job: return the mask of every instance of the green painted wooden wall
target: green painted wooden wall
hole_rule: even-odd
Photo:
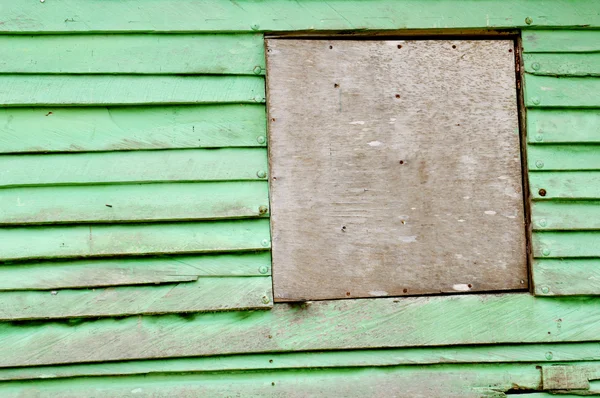
[[[347,0],[323,1],[253,0],[109,1],[52,0],[21,2],[0,1],[0,332],[0,397],[394,396],[499,397],[516,392],[542,398],[561,391],[570,395],[600,395],[600,32],[600,3],[594,0],[466,0]],[[484,34],[486,29],[507,30],[521,35],[527,158],[531,203],[533,292],[330,301],[272,305],[263,34],[275,32],[308,32],[404,35],[419,34]]]

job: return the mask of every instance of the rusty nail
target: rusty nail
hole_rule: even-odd
[[[543,168],[544,166],[544,162],[540,160],[537,160],[535,164],[537,168]]]
[[[259,272],[262,274],[266,274],[267,273],[269,268],[266,266],[260,266],[259,268]]]
[[[261,136],[257,137],[257,141],[259,144],[263,144],[267,141],[266,140],[264,136]]]
[[[264,205],[262,205],[261,207],[260,205],[258,212],[259,210],[259,214],[263,215],[267,213],[268,211],[268,207]]]
[[[263,296],[262,298],[262,302],[265,304],[267,304],[271,301],[270,300],[267,296]]]
[[[545,195],[546,197],[546,193],[547,193],[545,189],[540,189],[538,192],[540,196],[544,197]]]
[[[533,22],[532,18],[528,17],[525,18],[525,22],[527,25],[531,25]]]

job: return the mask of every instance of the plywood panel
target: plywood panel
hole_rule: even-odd
[[[272,201],[273,265],[276,301],[453,292],[519,289],[527,287],[523,205],[513,41],[376,41],[268,40],[268,80]]]

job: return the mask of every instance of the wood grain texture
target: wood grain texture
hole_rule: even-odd
[[[0,157],[0,186],[6,187],[56,185],[86,184],[172,182],[242,180],[261,180],[256,173],[267,170],[267,153],[265,148],[232,148],[224,149],[113,152],[61,154],[5,155]]]
[[[266,121],[264,105],[233,104],[226,105],[123,107],[43,108],[8,108],[0,109],[0,153],[39,152],[71,152],[155,149],[234,147],[264,146],[257,138],[266,136]]]
[[[566,171],[562,172],[529,172],[530,190],[533,199],[538,200],[561,199],[596,199],[600,198],[600,173],[593,171]],[[541,193],[545,194],[542,197]]]
[[[40,324],[0,324],[3,342],[0,346],[0,367],[7,367],[143,359],[270,352],[372,348],[519,343],[597,342],[600,329],[599,298],[550,298],[536,297],[526,294],[476,295],[325,301],[313,302],[309,305],[276,304],[271,311],[228,312],[181,317],[175,316],[149,316],[89,321],[74,324],[51,322]]]
[[[534,257],[543,258],[587,257],[600,257],[600,231],[546,232],[537,231],[533,235],[533,251]]]
[[[585,295],[600,295],[600,259],[539,259],[534,261],[532,267],[532,271],[535,283],[535,295],[554,296]]]
[[[530,145],[527,152],[528,158],[528,168],[531,170],[551,171],[556,170],[600,170],[600,145],[579,145],[573,144],[569,145],[561,144],[559,145]]]
[[[192,223],[130,224],[114,224],[81,226],[10,228],[0,228],[0,261],[55,258],[92,257],[128,255],[145,255],[169,253],[195,253],[258,250],[268,249],[270,245],[268,220],[229,221]]]
[[[551,110],[531,109],[527,111],[528,143],[600,143],[600,110],[596,109],[584,110],[577,110],[555,109]]]
[[[0,73],[87,74],[226,74],[251,75],[264,73],[264,50],[262,34],[158,35],[78,35],[0,36]]]
[[[3,264],[0,268],[0,291],[21,290],[48,290],[72,288],[89,288],[138,285],[174,282],[194,281],[201,277],[210,277],[261,276],[270,275],[271,262],[269,252],[258,252],[249,254],[230,254],[187,256],[167,256],[158,258],[110,259],[67,261],[48,261],[12,264]]]
[[[565,343],[556,344],[499,345],[386,349],[286,353],[254,354],[185,358],[179,358],[73,365],[26,367],[0,369],[0,381],[46,379],[76,377],[101,376],[147,375],[153,373],[198,373],[202,372],[289,369],[372,367],[406,365],[422,365],[452,363],[506,363],[532,362],[543,363],[577,361],[600,361],[600,343]]]
[[[600,229],[600,201],[535,201],[531,203],[532,225],[534,230],[591,230]]]
[[[141,314],[180,313],[214,311],[233,310],[262,309],[271,307],[272,285],[269,277],[256,277],[252,278],[240,277],[204,277],[192,282],[170,283],[157,286],[113,287],[107,288],[71,290],[67,289],[51,291],[4,292],[0,293],[0,320],[21,320],[44,319],[123,316]]]
[[[503,397],[503,391],[525,389],[540,390],[542,383],[541,371],[533,364],[497,365],[475,365],[442,365],[434,367],[406,367],[296,370],[206,374],[133,376],[116,378],[97,378],[3,383],[0,387],[0,393],[6,398],[39,397],[53,397],[78,398],[85,395],[111,398],[141,395],[139,396],[189,398],[203,396],[285,397],[332,396],[351,397],[358,396],[427,398],[432,397],[466,398]]]
[[[0,76],[0,106],[38,106],[59,105],[63,106],[98,105],[189,104],[232,103],[264,103],[264,79],[259,76],[154,76],[120,75],[30,75],[6,74]]]
[[[514,63],[513,41],[344,41],[271,39],[267,41],[271,179],[274,280],[276,301],[452,292],[526,289],[525,237]],[[311,97],[311,101],[300,102],[295,99]],[[497,251],[498,246],[511,249]]]
[[[524,52],[529,53],[565,53],[588,52],[600,52],[600,33],[596,30],[525,30],[522,35],[523,38],[522,43]]]
[[[526,72],[535,75],[549,75],[554,76],[558,75],[567,76],[600,76],[600,51],[599,53],[565,54],[556,53],[526,54],[523,55],[523,60]],[[600,42],[600,33],[597,38]]]
[[[525,103],[527,107],[556,107],[579,108],[592,108],[600,106],[600,78],[570,77],[539,76],[528,74],[525,77]]]
[[[110,185],[44,187],[0,189],[0,224],[6,225],[76,223],[187,220],[208,220],[213,219],[263,217],[267,215],[267,211],[261,212],[261,206],[268,210],[268,186],[266,181],[254,182],[222,182]]]
[[[153,6],[140,9],[137,2],[130,0],[102,3],[92,3],[83,7],[77,0],[62,0],[51,5],[47,4],[30,3],[22,5],[3,0],[0,32],[6,33],[109,32],[240,32],[263,31],[395,29],[552,27],[600,27],[596,0],[554,1],[551,8],[545,0],[508,0],[501,2],[494,0],[480,0],[469,2],[468,7],[457,7],[453,0],[422,1],[418,0],[331,0],[326,2],[273,0],[262,1],[242,0],[231,3],[218,0],[182,0],[176,3],[165,0],[156,1]],[[531,24],[525,23],[528,16]]]

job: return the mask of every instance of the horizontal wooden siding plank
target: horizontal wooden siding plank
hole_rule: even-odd
[[[527,107],[600,107],[600,78],[586,77],[579,77],[561,78],[549,76],[538,76],[527,74],[525,77],[525,103]]]
[[[76,35],[0,36],[0,73],[94,74],[98,73],[115,74],[234,74],[245,75],[264,74],[265,64],[262,34],[154,35]]]
[[[18,108],[8,108],[0,109],[0,153],[39,152],[70,152],[192,148],[237,147],[265,146],[266,137],[266,118],[264,105],[233,104],[227,105],[124,107]]]
[[[584,110],[550,109],[530,109],[527,113],[527,117],[528,143],[600,143],[600,110],[596,109]]]
[[[589,230],[600,229],[600,201],[534,201],[531,205],[532,226],[534,230]]]
[[[267,218],[258,220],[208,222],[196,223],[134,224],[124,224],[56,227],[0,228],[0,261],[55,258],[91,257],[129,255],[142,255],[178,253],[193,253],[264,250],[270,247],[269,224]]]
[[[600,259],[538,259],[533,262],[532,270],[535,281],[535,295],[541,295],[561,296],[576,295],[600,295]]]
[[[569,145],[561,144],[559,145],[530,145],[527,150],[528,166],[529,170],[539,170],[543,171],[550,170],[600,170],[600,145],[577,145],[573,144]]]
[[[0,292],[0,320],[19,320],[119,316],[141,314],[179,313],[270,308],[272,304],[271,279],[267,277],[248,278],[244,277],[205,277],[193,282],[187,282],[154,286],[114,287],[109,288],[47,291],[7,292]]]
[[[527,30],[522,33],[523,41],[523,49],[525,53],[545,53],[600,52],[600,31],[596,30]]]
[[[6,225],[111,222],[136,222],[179,220],[204,220],[230,218],[244,218],[266,216],[268,212],[268,184],[262,181],[246,182],[168,183],[156,184],[72,186],[12,188],[0,189],[0,224]]]
[[[531,74],[540,75],[544,75],[581,76],[600,76],[600,52],[596,53],[568,54],[553,53],[553,54],[544,53],[538,54],[524,54],[523,59],[526,72]],[[600,33],[597,40],[600,41]]]
[[[163,0],[141,10],[136,3],[128,1],[93,3],[83,7],[75,0],[64,0],[59,3],[51,5],[36,2],[23,5],[6,1],[3,5],[0,32],[6,33],[113,32],[225,32],[280,31],[311,30],[410,29],[469,28],[558,27],[580,26],[595,27],[600,26],[596,0],[579,0],[576,5],[570,2],[556,2],[550,8],[545,0],[508,0],[501,2],[494,0],[481,0],[470,2],[468,13],[463,7],[457,8],[454,0],[435,0],[431,1],[411,0],[371,0],[366,3],[362,0],[333,0],[328,2],[272,0],[258,2],[250,0],[240,0],[233,3],[224,3],[219,0],[182,0],[176,3]]]
[[[169,150],[163,151],[142,151],[58,154],[6,155],[0,156],[0,186],[6,187],[27,186],[85,184],[175,182],[241,180],[256,180],[265,179],[267,168],[267,154],[264,148],[227,149]]]
[[[14,325],[9,323],[0,323],[3,343],[0,347],[0,367],[27,366],[82,362],[91,362],[247,353],[370,348],[515,343],[544,343],[597,341],[600,328],[598,310],[600,299],[591,297],[560,299],[534,297],[526,293],[505,295],[472,295],[351,300],[321,301],[304,304],[276,304],[271,311],[239,312],[201,314],[187,317],[171,316],[150,316],[88,321],[77,324],[55,323]],[[561,319],[565,327],[557,328],[557,319]]]
[[[21,290],[49,290],[69,288],[91,288],[191,281],[204,277],[266,276],[271,274],[271,261],[269,252],[255,252],[257,253],[189,256],[168,256],[157,258],[134,258],[57,261],[47,261],[27,263],[7,264],[0,266],[0,291]]]
[[[600,198],[600,172],[588,171],[566,171],[564,172],[533,172],[529,173],[530,189],[532,197],[536,200],[551,199],[596,199]]]
[[[538,232],[533,233],[533,255],[537,258],[593,257],[600,257],[600,231],[564,232]]]
[[[0,75],[0,106],[44,106],[55,105],[70,106],[93,105],[183,104],[236,103],[263,103],[265,97],[263,77],[257,76],[151,76],[129,75]]]

